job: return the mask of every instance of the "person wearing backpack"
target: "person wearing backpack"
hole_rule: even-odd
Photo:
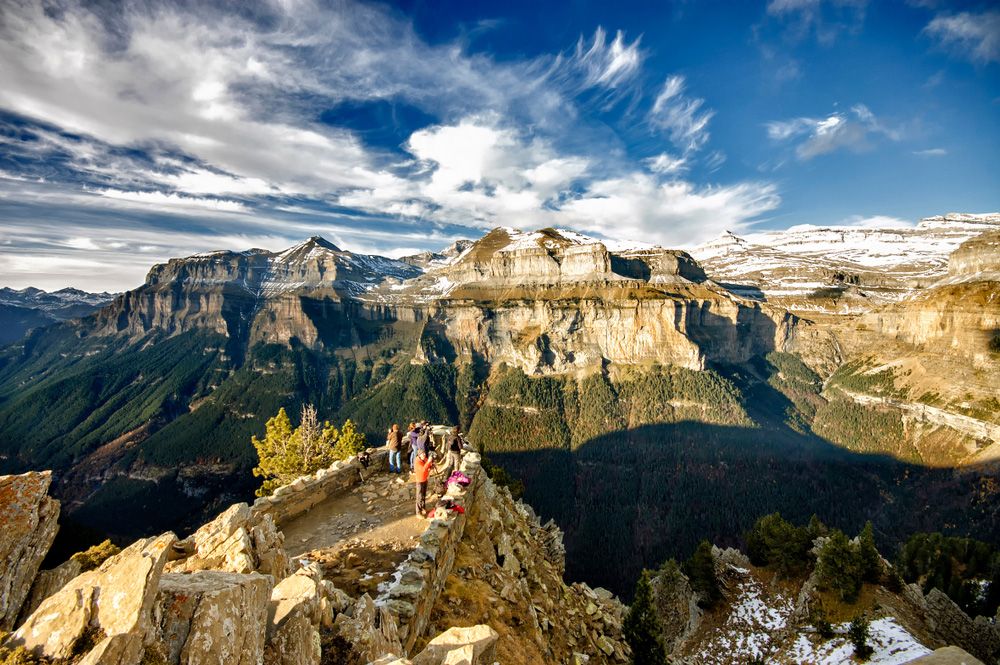
[[[387,434],[387,446],[389,450],[389,464],[390,472],[399,474],[402,470],[402,456],[403,434],[400,430],[398,423],[394,423]]]

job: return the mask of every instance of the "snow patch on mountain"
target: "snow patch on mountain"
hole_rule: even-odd
[[[919,657],[931,653],[931,649],[921,644],[904,628],[890,616],[872,621],[869,626],[869,638],[868,643],[874,652],[867,662],[877,665],[901,665]],[[805,665],[841,665],[855,662],[852,657],[855,650],[847,637],[849,624],[845,623],[834,626],[835,636],[827,641],[815,642],[817,636],[804,633],[798,634],[792,646],[788,651],[788,661]]]

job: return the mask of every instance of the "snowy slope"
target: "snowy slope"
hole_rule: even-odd
[[[990,230],[1000,229],[1000,214],[952,214],[924,219],[917,226],[883,228],[796,226],[785,230],[750,234],[740,237],[729,232],[692,250],[692,254],[714,280],[761,291],[768,300],[778,299],[793,307],[809,309],[808,299],[822,289],[842,289],[873,302],[897,301],[945,276],[948,268],[948,255],[966,240]]]

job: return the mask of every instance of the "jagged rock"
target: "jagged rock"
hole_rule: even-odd
[[[487,625],[478,625],[473,627],[463,628],[453,627],[432,639],[424,649],[412,659],[414,665],[458,665],[462,663],[469,665],[492,665],[496,657],[495,648],[499,636],[497,632]]]
[[[31,588],[29,596],[21,609],[21,616],[25,618],[35,611],[44,600],[58,591],[70,581],[79,575],[82,571],[83,566],[81,562],[73,558],[52,569],[39,571]]]
[[[44,600],[38,608],[11,637],[12,644],[23,646],[37,655],[55,659],[79,656],[80,644],[97,642],[78,663],[82,665],[136,665],[142,656],[144,638],[150,629],[152,610],[162,572],[175,536],[168,533],[158,537],[138,541],[120,553],[108,559],[98,569],[78,575],[54,595]]]
[[[216,571],[201,571],[190,574],[166,574],[162,576],[156,600],[151,643],[147,648],[147,660],[171,664],[259,665],[263,656],[269,597],[273,581],[269,576]]]
[[[695,634],[701,622],[703,612],[697,603],[697,596],[691,587],[687,577],[674,565],[668,565],[659,571],[651,582],[654,604],[662,629],[662,641],[668,653],[676,653],[691,636]]]
[[[283,537],[270,515],[253,512],[246,503],[239,503],[232,506],[210,522],[204,525],[188,538],[178,543],[178,549],[193,552],[184,559],[170,562],[167,567],[168,572],[191,572],[201,570],[219,570],[245,574],[255,572],[272,575],[276,579],[283,579],[289,572],[288,558],[283,547]]]
[[[15,475],[0,476],[0,630],[9,630],[13,627],[41,564],[51,545],[58,529],[59,502],[46,495],[51,482],[51,471]]]
[[[334,622],[334,630],[351,644],[357,653],[369,661],[386,653],[402,653],[403,649],[399,637],[399,631],[394,612],[383,606],[377,606],[368,594],[364,594],[347,613],[338,614]]]
[[[23,622],[44,600],[58,591],[68,582],[82,573],[96,568],[106,560],[112,556],[119,553],[120,549],[109,540],[105,541],[86,550],[75,554],[69,559],[53,569],[39,571],[32,586],[28,599],[22,606],[19,623]]]
[[[264,659],[266,665],[318,665],[320,658],[320,640],[319,629],[323,604],[323,591],[320,585],[321,572],[317,565],[300,570],[281,581],[272,591],[268,615],[267,636]]]

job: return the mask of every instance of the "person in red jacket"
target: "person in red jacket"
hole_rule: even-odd
[[[429,457],[426,452],[420,451],[416,458],[413,471],[415,486],[415,508],[417,516],[426,517],[426,498],[428,479],[435,465],[433,459]]]

